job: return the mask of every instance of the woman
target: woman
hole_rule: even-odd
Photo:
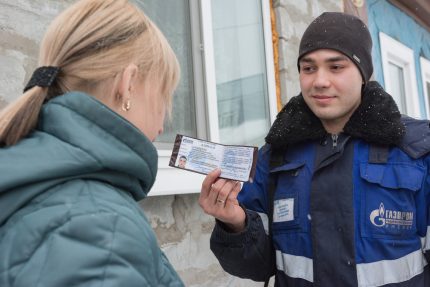
[[[160,31],[142,12],[125,0],[81,0],[65,11],[53,21],[42,42],[38,68],[34,73],[22,96],[3,111],[0,116],[0,241],[0,286],[183,286],[182,282],[158,246],[155,235],[136,201],[145,197],[154,182],[157,170],[157,154],[152,142],[163,130],[164,115],[170,111],[171,97],[179,79],[179,66],[173,51]]]

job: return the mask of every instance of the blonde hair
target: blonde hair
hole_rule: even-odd
[[[172,94],[178,84],[180,73],[178,61],[172,49],[163,35],[153,22],[140,10],[126,0],[80,0],[60,14],[50,25],[41,44],[39,59],[39,66],[52,66],[59,67],[60,71],[53,85],[49,89],[36,86],[30,89],[3,110],[0,114],[0,145],[6,146],[13,145],[28,134],[36,127],[40,110],[44,102],[54,97],[73,90],[92,91],[103,83],[109,82],[129,64],[133,61],[139,68],[140,75],[143,79],[154,78],[159,81],[160,96],[171,111]]]

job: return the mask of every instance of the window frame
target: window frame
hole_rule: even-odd
[[[430,60],[423,57],[420,57],[420,61],[422,80],[423,93],[424,97],[425,107],[427,119],[430,119],[430,103],[429,96],[430,98],[429,92],[427,89],[427,83],[430,83]]]
[[[405,103],[407,103],[406,110],[406,114],[412,117],[419,118],[421,117],[418,92],[417,87],[414,51],[402,43],[394,39],[382,32],[379,33],[381,56],[382,60],[383,76],[385,85],[385,89],[390,95],[392,91],[392,87],[391,80],[389,76],[389,64],[390,62],[402,68],[404,72],[404,84],[406,95]]]
[[[219,142],[218,109],[216,90],[216,81],[212,23],[211,0],[189,0],[190,10],[191,36],[192,34],[194,84],[196,107],[196,118],[197,136],[214,142]],[[166,144],[156,145],[158,154],[158,173],[156,181],[148,196],[183,194],[200,192],[204,175],[190,172],[185,172],[176,168],[169,167],[169,163],[173,142],[170,147]],[[270,7],[270,0],[261,0],[264,43],[269,111],[270,123],[273,123],[278,112],[277,107],[275,72],[272,37]]]

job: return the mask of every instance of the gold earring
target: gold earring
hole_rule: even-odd
[[[131,100],[128,98],[127,97],[126,102],[125,100],[122,104],[122,110],[126,112],[130,110],[131,106]]]

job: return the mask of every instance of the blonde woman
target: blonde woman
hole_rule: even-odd
[[[157,170],[157,154],[152,142],[163,131],[164,115],[170,111],[171,97],[179,79],[179,66],[173,51],[160,31],[139,9],[124,0],[81,0],[59,15],[50,26],[41,44],[39,64],[21,97],[1,112],[0,123],[0,286],[127,286],[183,286],[182,282],[160,249],[150,225],[136,201],[145,198],[154,182]]]

